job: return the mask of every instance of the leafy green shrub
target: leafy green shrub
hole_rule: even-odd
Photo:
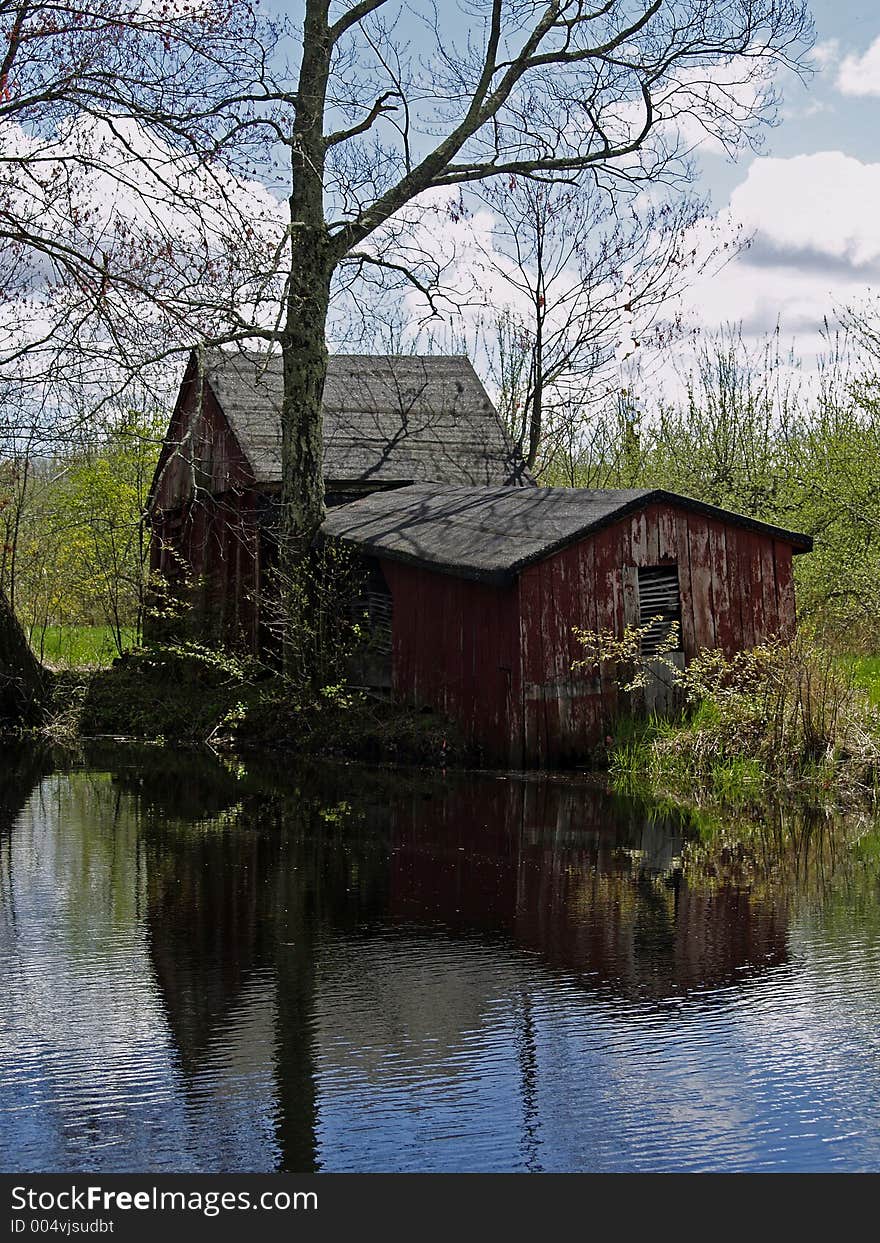
[[[880,769],[880,710],[828,646],[804,634],[791,641],[776,640],[729,656],[718,650],[703,651],[683,670],[661,654],[683,706],[672,719],[649,718],[616,723],[608,757],[610,773],[618,785],[630,787],[646,780],[728,802],[751,800],[764,789],[799,786],[839,795],[875,790]],[[639,628],[629,628],[623,639],[580,634],[591,659],[619,659],[623,664],[617,678],[623,692],[639,692],[659,659],[643,660],[638,649]]]

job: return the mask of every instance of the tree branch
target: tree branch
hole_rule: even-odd
[[[397,105],[389,105],[386,101],[393,98],[402,98],[401,92],[397,90],[390,90],[383,93],[374,103],[364,120],[349,129],[336,131],[325,138],[324,143],[327,149],[366,131],[372,126],[381,114],[396,110]]]
[[[329,29],[329,35],[332,46],[349,30],[364,18],[385,5],[388,0],[358,0],[360,1],[338,19]]]

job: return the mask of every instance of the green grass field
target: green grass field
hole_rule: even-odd
[[[867,689],[873,703],[880,705],[880,656],[854,656],[853,661],[854,674],[857,681]]]
[[[91,668],[107,667],[119,653],[112,630],[107,626],[52,626],[47,627],[44,634],[35,629],[31,636],[31,644],[36,653],[40,656],[42,643],[42,660],[51,667],[62,669]],[[123,630],[123,642],[125,649],[133,646],[136,639],[134,627]]]

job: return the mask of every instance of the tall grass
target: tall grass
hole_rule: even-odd
[[[822,645],[802,635],[791,642],[773,642],[729,658],[718,652],[704,652],[676,677],[686,705],[676,719],[618,722],[610,752],[610,772],[617,786],[631,788],[640,784],[660,785],[676,792],[729,803],[745,802],[773,792],[798,790],[840,801],[875,796],[880,772],[880,711],[852,670]]]

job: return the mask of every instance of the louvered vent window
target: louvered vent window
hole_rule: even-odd
[[[363,624],[366,614],[366,624],[369,630],[369,648],[374,654],[388,656],[392,654],[392,597],[380,568],[371,562],[362,594],[352,603],[353,619]]]
[[[654,656],[662,644],[668,637],[673,624],[681,621],[681,609],[677,566],[642,568],[638,569],[639,607],[639,626],[650,625],[650,629],[643,635],[641,646],[643,656]]]
[[[368,591],[365,598],[366,610],[369,614],[370,638],[370,646],[377,654],[386,655],[392,655],[392,600],[389,594],[376,591]]]

